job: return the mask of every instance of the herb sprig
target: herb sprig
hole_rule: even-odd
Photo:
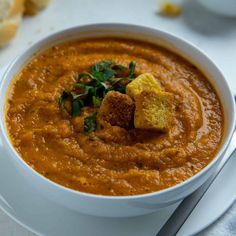
[[[66,91],[65,89],[59,99],[59,104],[62,110],[65,110],[65,104],[66,100],[70,99],[71,103],[71,116],[74,117],[75,117],[81,114],[81,109],[84,105],[84,101],[83,100],[79,98],[81,94],[76,95],[76,94],[70,91]]]
[[[81,108],[85,106],[89,106],[100,107],[102,100],[107,93],[112,90],[118,91],[125,94],[125,89],[126,85],[130,82],[136,77],[135,73],[136,63],[135,61],[131,61],[128,68],[123,65],[117,64],[112,61],[108,60],[104,60],[96,63],[92,65],[89,72],[80,73],[72,91],[65,90],[62,94],[59,99],[59,105],[62,110],[70,113],[73,118],[79,116],[81,113]],[[84,133],[86,134],[92,131],[96,130],[96,113],[92,113],[91,115],[85,118],[84,123]],[[70,102],[71,111],[68,111],[65,107],[66,100]]]
[[[84,133],[87,134],[91,132],[96,130],[96,117],[97,113],[95,112],[94,111],[91,115],[87,116],[84,120]]]

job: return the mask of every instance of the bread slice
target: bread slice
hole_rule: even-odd
[[[14,17],[22,13],[24,8],[24,0],[0,0],[0,24],[5,20],[9,18]]]
[[[0,23],[0,47],[2,47],[12,39],[16,34],[20,23],[22,18],[22,14],[19,14],[15,16],[1,22]]]
[[[24,7],[24,0],[0,0],[0,47],[4,46],[7,43],[14,37],[18,29],[19,25],[21,21],[23,11]]]
[[[2,47],[6,44],[15,36],[22,18],[22,15],[25,8],[25,13],[32,15],[36,14],[39,10],[43,9],[48,4],[49,0],[0,0],[0,47]]]
[[[24,9],[24,4],[25,0],[14,0],[9,12],[8,17],[11,18],[9,17],[14,17],[18,15],[23,13]]]
[[[25,12],[23,12],[27,15],[33,15],[37,14],[37,13],[48,5],[49,1],[50,0],[25,0]]]

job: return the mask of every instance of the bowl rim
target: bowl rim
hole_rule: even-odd
[[[18,56],[8,65],[0,82],[0,91],[2,91],[5,82],[8,74],[14,66],[17,61],[21,60],[21,58],[27,57],[29,61],[32,56],[30,58],[26,56],[32,49],[32,48],[44,43],[46,41],[57,37],[57,36],[69,34],[73,31],[97,27],[107,28],[112,27],[116,27],[120,28],[124,27],[128,27],[131,32],[135,29],[142,31],[154,31],[160,35],[167,37],[171,37],[173,41],[178,41],[187,45],[190,46],[192,51],[198,52],[201,56],[208,60],[208,62],[212,64],[217,72],[223,79],[225,86],[229,93],[230,101],[232,109],[231,113],[232,119],[232,123],[228,125],[229,129],[228,134],[225,134],[225,136],[218,151],[213,160],[196,174],[192,176],[184,181],[180,183],[165,189],[148,193],[141,194],[120,196],[104,195],[90,193],[84,192],[77,190],[72,189],[59,184],[47,178],[29,166],[15,149],[12,144],[8,135],[7,129],[5,123],[5,112],[0,112],[3,113],[0,119],[0,130],[1,135],[0,139],[2,139],[5,148],[7,148],[6,152],[10,154],[23,168],[23,169],[28,171],[40,180],[53,187],[71,194],[79,195],[85,197],[94,199],[115,200],[126,200],[128,199],[139,200],[144,198],[155,197],[171,192],[189,184],[191,182],[198,178],[205,173],[210,169],[217,163],[226,150],[229,144],[233,134],[235,125],[235,113],[234,98],[228,83],[219,67],[201,50],[197,46],[182,38],[166,31],[151,27],[143,25],[122,23],[94,23],[92,24],[85,24],[64,29],[57,32],[44,37],[35,43],[25,50]],[[4,94],[2,105],[4,106],[6,102],[6,94]],[[12,76],[11,81],[15,78]],[[10,82],[8,86],[9,89]]]

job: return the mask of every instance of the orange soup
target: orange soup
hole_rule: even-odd
[[[12,84],[6,103],[6,123],[11,142],[19,154],[28,165],[47,178],[66,187],[85,192],[96,194],[122,196],[148,193],[161,190],[182,182],[191,177],[204,168],[215,156],[220,146],[224,128],[223,113],[220,101],[214,89],[202,72],[192,64],[178,55],[159,46],[144,42],[129,39],[109,38],[96,38],[64,43],[53,47],[38,55],[26,64]],[[141,91],[135,89],[137,78],[143,83]],[[144,83],[157,83],[149,89]],[[130,86],[130,91],[127,95],[127,86]]]

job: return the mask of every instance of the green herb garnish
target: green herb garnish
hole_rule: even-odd
[[[135,61],[131,61],[129,65],[130,74],[129,77],[131,78],[135,78],[135,74],[136,62]]]
[[[87,134],[91,132],[96,130],[96,117],[97,113],[95,112],[93,113],[89,116],[84,119],[84,133]]]
[[[63,92],[59,99],[59,106],[60,106],[62,110],[66,111],[65,106],[65,102],[68,98],[71,102],[71,106],[72,104],[71,111],[71,115],[72,117],[76,117],[76,116],[80,115],[81,111],[81,109],[84,105],[83,99],[82,101],[80,98],[78,98],[82,95],[80,94],[77,95],[72,92],[68,91],[63,91]]]
[[[112,61],[108,60],[104,60],[96,63],[91,66],[90,71],[79,74],[77,81],[72,91],[63,91],[63,92],[59,99],[59,105],[61,109],[70,113],[72,117],[80,116],[81,112],[81,108],[85,106],[93,106],[97,108],[100,107],[102,100],[106,94],[108,92],[112,90],[118,91],[125,94],[126,85],[130,82],[136,77],[135,73],[136,63],[135,61],[131,61],[128,68],[124,65],[116,64]],[[93,114],[85,119],[84,126],[84,132],[87,133],[96,130],[96,115]],[[65,105],[65,101],[69,101],[71,106],[71,111],[66,110]]]
[[[92,97],[93,103],[93,105],[96,107],[100,107],[101,103],[101,100],[95,96]]]
[[[71,113],[72,117],[75,117],[81,114],[81,108],[83,105],[83,101],[79,99],[74,99],[72,102],[72,111]]]

